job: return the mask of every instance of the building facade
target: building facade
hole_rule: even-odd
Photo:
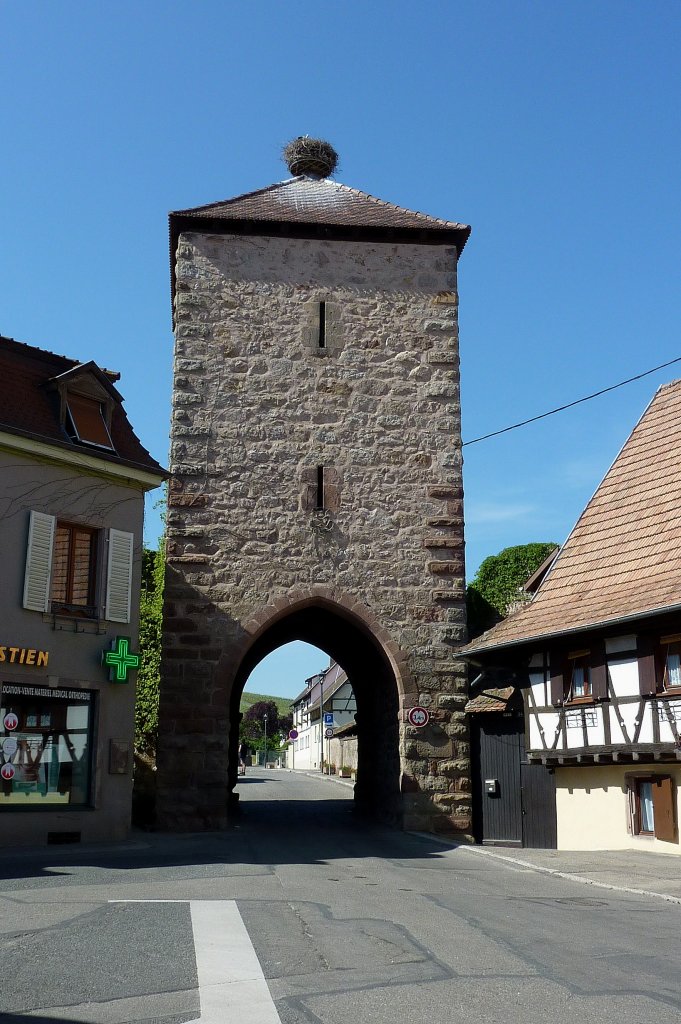
[[[166,475],[133,434],[114,383],[119,375],[0,337],[0,457],[2,517],[0,553],[3,575],[0,650],[0,845],[117,839],[127,836],[131,811],[135,683],[144,493],[160,485]]]
[[[217,828],[225,824],[236,773],[239,699],[249,673],[264,656],[288,641],[301,638],[321,648],[345,669],[357,699],[359,760],[355,800],[369,812],[416,827],[468,831],[470,823],[465,672],[455,653],[465,636],[456,263],[470,231],[466,226],[405,210],[333,181],[331,171],[302,161],[287,181],[221,203],[175,212],[170,217],[173,294],[176,338],[163,681],[161,690],[158,787],[159,820],[168,828]],[[419,731],[407,725],[407,710],[420,701],[432,709],[430,724]]]
[[[330,750],[331,736],[326,734],[354,723],[357,710],[357,705],[352,686],[340,665],[332,663],[327,670],[306,680],[306,687],[291,704],[293,727],[299,736],[289,744],[287,766],[293,769],[320,770],[323,762],[331,763]]]
[[[678,450],[681,439],[681,380],[659,390],[571,533],[531,602],[466,647],[465,654],[480,667],[479,686],[483,689],[490,674],[519,686],[524,695],[525,741],[528,762],[549,769],[554,777],[558,849],[632,849],[679,854],[681,753],[681,521],[678,514],[681,491]]]

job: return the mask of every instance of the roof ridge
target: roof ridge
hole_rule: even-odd
[[[451,221],[436,217],[432,215],[382,199],[372,194],[340,182],[332,182],[339,187],[385,207],[402,212],[407,212],[422,218],[431,223],[435,222],[443,226],[449,227],[454,226],[463,227],[468,226],[455,221]],[[330,181],[332,179],[323,179]]]
[[[21,350],[23,354],[31,358],[38,359],[45,356],[58,360],[63,360],[72,364],[73,367],[80,365],[80,361],[64,355],[60,354],[26,343],[5,335],[0,335],[0,344],[5,343],[15,346]]]
[[[170,216],[179,216],[199,213],[217,208],[224,208],[256,197],[265,195],[294,184],[309,181],[313,186],[326,185],[376,204],[377,206],[397,212],[410,214],[424,221],[425,225],[435,225],[445,228],[468,228],[468,226],[460,222],[437,217],[378,197],[365,191],[330,178],[316,178],[309,175],[299,175],[226,199],[218,200],[196,206],[172,211]]]
[[[192,207],[171,211],[170,216],[182,215],[212,208],[218,206],[223,206],[230,205],[234,203],[273,191],[298,179],[294,178],[290,178],[276,183],[222,200],[218,200]]]

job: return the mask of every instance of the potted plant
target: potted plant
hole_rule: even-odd
[[[345,778],[350,778],[352,774],[352,768],[347,765],[342,765],[339,770],[340,777]]]

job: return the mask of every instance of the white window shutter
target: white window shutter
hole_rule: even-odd
[[[50,611],[50,589],[53,545],[56,520],[53,516],[31,510],[30,517],[23,600],[23,608],[41,612]]]
[[[106,590],[105,618],[110,621],[126,623],[130,621],[132,571],[134,535],[126,532],[109,529],[109,539]]]

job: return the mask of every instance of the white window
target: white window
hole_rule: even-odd
[[[30,610],[85,617],[97,617],[101,615],[102,594],[105,594],[104,617],[114,622],[130,622],[132,570],[134,535],[116,530],[101,531],[79,524],[58,520],[53,516],[33,511],[30,515],[28,545],[25,571],[23,607]],[[105,590],[98,576],[102,560],[99,556],[99,545],[105,541],[108,545]]]

